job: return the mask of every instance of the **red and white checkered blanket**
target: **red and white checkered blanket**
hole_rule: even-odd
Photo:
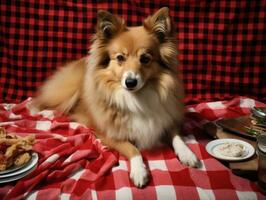
[[[188,107],[188,112],[199,112],[206,119],[198,120],[187,117],[184,127],[184,139],[191,149],[196,153],[202,164],[201,168],[195,169],[182,165],[176,157],[172,149],[168,147],[142,152],[145,161],[151,173],[150,181],[146,187],[142,189],[134,187],[129,178],[129,163],[125,158],[103,146],[93,135],[93,130],[73,122],[69,122],[68,118],[59,116],[57,112],[45,110],[37,114],[31,114],[27,106],[31,99],[29,99],[19,104],[0,104],[0,126],[6,128],[10,132],[24,136],[28,134],[35,134],[37,139],[34,149],[40,156],[38,166],[31,174],[16,182],[0,185],[0,199],[19,199],[23,198],[32,199],[121,199],[228,199],[266,199],[259,191],[256,184],[232,174],[230,170],[208,154],[196,135],[201,131],[202,124],[209,120],[213,120],[222,117],[230,117],[243,115],[248,113],[250,108],[254,106],[266,106],[251,99],[240,97],[231,101],[204,103]]]

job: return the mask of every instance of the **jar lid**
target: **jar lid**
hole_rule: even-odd
[[[266,135],[262,134],[263,135],[258,135],[257,138],[257,145],[258,149],[264,153],[266,153]]]

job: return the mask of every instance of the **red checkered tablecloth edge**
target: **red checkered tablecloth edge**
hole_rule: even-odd
[[[0,104],[0,126],[5,128],[9,132],[21,135],[35,134],[37,141],[33,149],[39,154],[38,167],[29,175],[16,182],[1,184],[0,191],[0,199],[7,199],[80,199],[193,199],[266,199],[259,191],[256,184],[232,174],[230,170],[208,154],[197,135],[204,134],[201,128],[202,124],[221,117],[230,117],[243,115],[249,113],[249,109],[254,106],[266,106],[266,105],[248,98],[240,97],[230,101],[203,103],[187,107],[188,112],[198,112],[203,116],[202,120],[197,120],[187,117],[184,126],[184,140],[200,159],[202,166],[198,169],[190,168],[181,164],[171,148],[165,147],[141,152],[150,171],[150,181],[147,186],[141,189],[134,187],[129,178],[129,162],[123,157],[101,145],[100,141],[93,136],[93,130],[74,122],[69,122],[68,118],[60,116],[58,112],[46,110],[32,115],[28,108],[31,98],[19,104]]]

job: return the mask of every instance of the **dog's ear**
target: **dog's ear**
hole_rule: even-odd
[[[97,14],[97,34],[99,34],[105,38],[105,39],[109,39],[119,32],[125,29],[125,21],[120,18],[116,16],[115,16],[109,12],[104,10],[99,10]]]
[[[144,22],[143,26],[149,31],[155,34],[159,41],[162,42],[164,41],[165,37],[169,36],[172,32],[171,19],[170,20],[169,9],[166,7],[162,7],[164,8],[159,9],[156,13],[151,16],[147,17],[144,21]]]

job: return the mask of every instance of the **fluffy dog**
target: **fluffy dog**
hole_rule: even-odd
[[[98,11],[96,33],[93,38],[89,56],[68,64],[60,69],[51,77],[45,83],[38,92],[32,103],[40,109],[50,108],[59,110],[70,115],[74,120],[89,126],[94,126],[96,130],[96,135],[106,145],[124,155],[130,162],[130,178],[137,187],[143,187],[148,182],[148,173],[140,152],[141,149],[149,149],[157,145],[163,137],[170,139],[175,152],[181,162],[192,167],[196,167],[198,162],[197,158],[185,144],[179,135],[179,128],[182,123],[184,110],[183,100],[183,87],[177,72],[177,52],[175,35],[169,14],[168,8],[162,8],[154,14],[145,19],[142,26],[134,27],[127,27],[124,20],[106,11]]]

